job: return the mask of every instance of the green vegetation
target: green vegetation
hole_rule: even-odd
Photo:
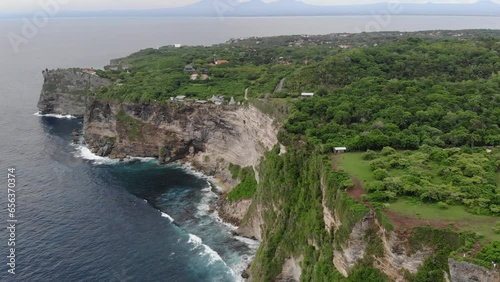
[[[431,282],[436,282],[445,281],[443,274],[443,271],[448,272],[448,258],[451,252],[464,246],[470,237],[470,234],[458,233],[452,230],[446,229],[437,229],[429,227],[417,227],[414,230],[409,239],[409,245],[416,251],[421,249],[425,246],[433,248],[435,253],[425,260],[423,264],[419,269],[418,273],[414,275],[408,274],[406,278],[410,281],[418,282],[422,282],[426,281]]]
[[[477,256],[477,259],[479,259],[485,262],[491,266],[490,262],[497,262],[497,265],[500,260],[500,241],[496,241],[491,244],[491,245],[483,247],[480,251]]]
[[[378,269],[375,268],[370,266],[364,265],[357,265],[346,280],[348,282],[370,281],[371,282],[384,282],[389,281],[388,277]]]
[[[284,124],[288,116],[291,107],[289,99],[275,98],[271,99],[252,99],[250,103],[262,112],[272,117],[273,117],[274,121],[279,123]]]
[[[257,253],[256,259],[252,266],[253,279],[257,281],[272,281],[281,272],[284,261],[290,256],[304,256],[301,280],[306,281],[348,281],[335,268],[332,263],[333,257],[333,250],[335,246],[345,243],[355,224],[361,220],[368,213],[368,209],[363,205],[356,202],[344,192],[347,175],[342,173],[336,173],[331,170],[328,158],[316,152],[310,147],[304,146],[296,149],[292,148],[285,155],[279,156],[279,147],[268,153],[260,168],[260,182],[252,203],[251,210],[256,208],[257,204],[272,208],[265,209],[263,216],[267,226],[262,244]],[[324,189],[326,204],[331,210],[337,209],[342,224],[336,232],[325,230],[322,202],[323,196],[322,188]],[[366,265],[359,265],[352,271],[358,275],[372,271],[376,273],[374,269],[368,270]]]
[[[133,66],[129,71],[99,71],[98,75],[108,78],[117,83],[110,86],[101,88],[96,94],[101,98],[121,101],[138,102],[164,102],[178,95],[183,95],[193,99],[208,99],[213,95],[223,95],[227,98],[234,96],[237,101],[243,101],[245,91],[248,87],[249,98],[260,97],[264,94],[272,94],[279,82],[299,68],[305,65],[304,61],[310,53],[315,53],[318,61],[323,56],[336,52],[325,46],[307,49],[288,47],[261,47],[249,48],[245,46],[234,45],[230,48],[224,45],[217,45],[210,47],[191,47],[177,48],[165,47],[158,49],[147,49],[127,57],[125,61]],[[194,74],[198,75],[197,79],[191,80],[192,71],[183,70],[188,64],[195,68]],[[223,59],[229,62],[224,64],[214,65],[214,53],[217,59]],[[308,61],[314,62],[313,58]]]
[[[482,235],[490,241],[500,241],[500,234],[494,232],[495,222],[498,221],[498,217],[475,215],[468,212],[461,206],[451,205],[446,209],[439,208],[438,205],[430,203],[422,203],[419,199],[411,198],[403,198],[391,203],[387,207],[388,210],[394,211],[402,215],[423,220],[428,220],[428,224],[434,221],[445,223],[453,223],[455,226],[465,230],[469,230]]]
[[[297,103],[285,129],[295,134],[308,136],[309,140],[329,151],[334,147],[343,145],[355,150],[381,149],[385,146],[391,146],[397,149],[417,149],[422,145],[445,147],[495,145],[500,145],[500,95],[499,58],[496,54],[500,46],[489,41],[477,42],[432,42],[409,39],[407,41],[381,47],[358,49],[343,53],[298,71],[295,77],[286,79],[296,84],[288,84],[288,92],[294,92],[313,84],[319,84],[328,89],[332,89],[327,96],[303,100]],[[449,71],[443,68],[454,69]]]
[[[117,114],[116,119],[117,117],[117,126],[118,130],[124,132],[130,141],[134,142],[137,141],[144,141],[144,132],[149,129],[145,127],[151,127],[151,125],[144,125],[141,121],[134,118],[127,114],[124,110],[120,110]]]
[[[362,181],[363,185],[365,185],[370,181],[374,181],[375,179],[369,165],[371,161],[364,161],[363,156],[365,155],[362,153],[357,152],[353,153],[350,153],[338,155],[335,156],[336,159],[333,161],[339,163],[341,169],[348,173],[349,175],[354,176]],[[369,152],[375,154],[375,157],[378,158],[378,156],[374,151]]]
[[[463,205],[467,211],[476,214],[500,216],[500,197],[496,182],[497,164],[500,150],[496,149],[489,153],[482,149],[442,149],[423,145],[418,151],[406,151],[396,152],[393,148],[385,147],[379,154],[369,153],[371,161],[362,159],[367,154],[345,154],[341,157],[340,166],[353,175],[363,180],[365,190],[369,193],[364,198],[376,202],[388,202],[393,201],[398,197],[405,196],[417,198],[424,202],[436,203],[439,208],[446,210],[452,205]]]
[[[233,179],[238,179],[242,182],[233,189],[228,193],[228,200],[238,200],[251,198],[254,194],[256,190],[257,186],[257,182],[255,178],[255,173],[252,167],[242,168],[234,164],[230,164],[228,169],[232,172]]]

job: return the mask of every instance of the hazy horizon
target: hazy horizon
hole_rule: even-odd
[[[2,0],[0,4],[0,15],[4,17],[16,17],[30,15],[37,16],[41,13],[47,14],[51,17],[92,16],[210,16],[218,17],[225,16],[291,16],[302,15],[307,16],[330,15],[344,15],[388,14],[422,15],[426,14],[437,15],[477,15],[500,16],[500,0],[402,0],[398,1],[390,0],[342,0],[338,1],[332,0],[319,1],[315,0],[297,0],[293,1],[281,0],[147,0],[140,1],[126,0],[120,2],[108,0],[51,0],[43,2],[32,0],[19,1],[15,0]]]

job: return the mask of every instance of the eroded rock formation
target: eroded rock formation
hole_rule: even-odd
[[[43,114],[51,114],[72,115],[78,117],[83,117],[87,106],[93,99],[94,92],[97,88],[108,85],[111,83],[108,79],[103,78],[80,69],[73,69],[43,70],[44,82],[38,105],[39,111]]]

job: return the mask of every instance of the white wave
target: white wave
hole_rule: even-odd
[[[192,249],[195,249],[202,245],[202,239],[199,237],[195,235],[189,233],[189,238],[187,242],[194,245],[194,248]]]
[[[174,219],[166,213],[162,212],[161,211],[161,216],[170,220],[170,222],[174,222]]]
[[[106,157],[102,157],[95,154],[91,152],[91,150],[87,147],[83,145],[73,145],[77,147],[76,148],[75,157],[78,157],[86,160],[93,161],[95,165],[96,164],[100,165],[105,164],[116,164],[122,162],[127,163],[135,161],[145,162],[149,162],[156,161],[156,159],[151,157],[134,157],[128,156],[124,159],[123,160],[113,159]]]
[[[75,156],[87,160],[92,161],[96,164],[115,164],[119,162],[119,160],[114,160],[106,157],[102,157],[95,154],[91,152],[91,150],[85,146],[81,145],[77,145],[77,149],[75,153]]]
[[[253,255],[252,257],[242,258],[240,262],[239,263],[234,265],[231,267],[232,273],[235,278],[235,280],[239,282],[242,282],[247,281],[241,277],[241,274],[247,269],[248,265],[252,262],[253,258]],[[235,275],[236,273],[240,275]]]
[[[208,245],[204,244],[201,238],[193,234],[189,233],[189,237],[187,243],[192,244],[194,247],[191,249],[194,250],[198,248],[203,248],[203,251],[199,253],[201,257],[202,256],[207,256],[208,258],[208,264],[212,264],[218,261],[222,262],[223,263],[227,266],[224,261],[217,252],[210,248]]]
[[[213,178],[212,176],[208,176],[201,172],[196,170],[191,163],[187,162],[183,163],[178,162],[174,164],[176,165],[175,166],[182,169],[187,173],[203,179],[207,180],[207,184],[211,187],[209,188],[205,188],[201,191],[204,191],[205,189],[209,189],[212,190],[212,187],[216,188],[214,189],[220,192],[224,192],[224,189],[221,188],[218,184],[218,183],[217,179]]]
[[[217,200],[217,195],[210,190],[205,190],[205,189],[201,191],[205,193],[204,194],[201,199],[196,208],[197,208],[196,216],[199,217],[207,216],[211,214],[210,209],[211,205],[215,204],[216,198]]]
[[[192,164],[186,162],[186,163],[181,164],[180,167],[182,169],[189,174],[196,176],[203,179],[209,179],[209,177],[204,174],[203,173],[196,170],[194,168],[192,165]]]
[[[136,161],[145,162],[149,162],[156,161],[156,158],[150,157],[132,157],[128,156],[122,161],[127,162]]]
[[[259,241],[239,236],[234,236],[234,238],[241,242],[245,243],[249,248],[250,252],[243,255],[240,254],[239,258],[239,262],[233,265],[231,265],[231,270],[232,268],[233,272],[239,274],[237,278],[237,281],[245,281],[245,280],[241,278],[241,274],[246,270],[250,263],[254,260],[256,252],[260,245]]]
[[[260,245],[260,242],[257,240],[255,240],[248,238],[240,236],[234,236],[234,238],[241,242],[245,243],[249,248],[253,250],[257,250]]]
[[[41,114],[41,112],[38,112],[34,114],[35,116],[46,117],[50,117],[64,119],[76,119],[77,117],[70,115],[51,114]]]
[[[210,265],[214,263],[219,261],[224,263],[227,266],[223,259],[222,259],[218,253],[209,247],[207,245],[203,244],[204,250],[204,254],[209,256],[209,260],[208,264]]]
[[[238,227],[238,226],[232,224],[224,221],[219,215],[218,209],[217,211],[216,209],[212,215],[211,213],[211,218],[212,216],[213,220],[222,225],[226,227],[228,230],[233,231],[239,228]]]

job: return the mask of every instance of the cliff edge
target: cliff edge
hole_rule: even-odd
[[[103,78],[96,75],[94,71],[75,68],[73,69],[65,69],[49,70],[47,69],[42,72],[44,78],[44,82],[39,101],[37,106],[41,114],[51,114],[72,115],[80,118],[84,116],[85,110],[87,105],[92,98],[95,90],[100,87],[108,85],[112,82],[107,79]]]
[[[252,106],[226,106],[211,104],[200,104],[185,102],[174,102],[166,104],[134,104],[107,102],[95,100],[87,108],[84,125],[84,136],[87,144],[95,154],[115,158],[123,158],[129,155],[144,157],[157,157],[160,163],[169,163],[177,161],[189,162],[197,169],[210,176],[214,176],[223,187],[223,192],[227,192],[237,184],[228,169],[230,163],[243,167],[256,166],[265,152],[271,149],[277,142],[278,127],[274,126],[271,118]]]

